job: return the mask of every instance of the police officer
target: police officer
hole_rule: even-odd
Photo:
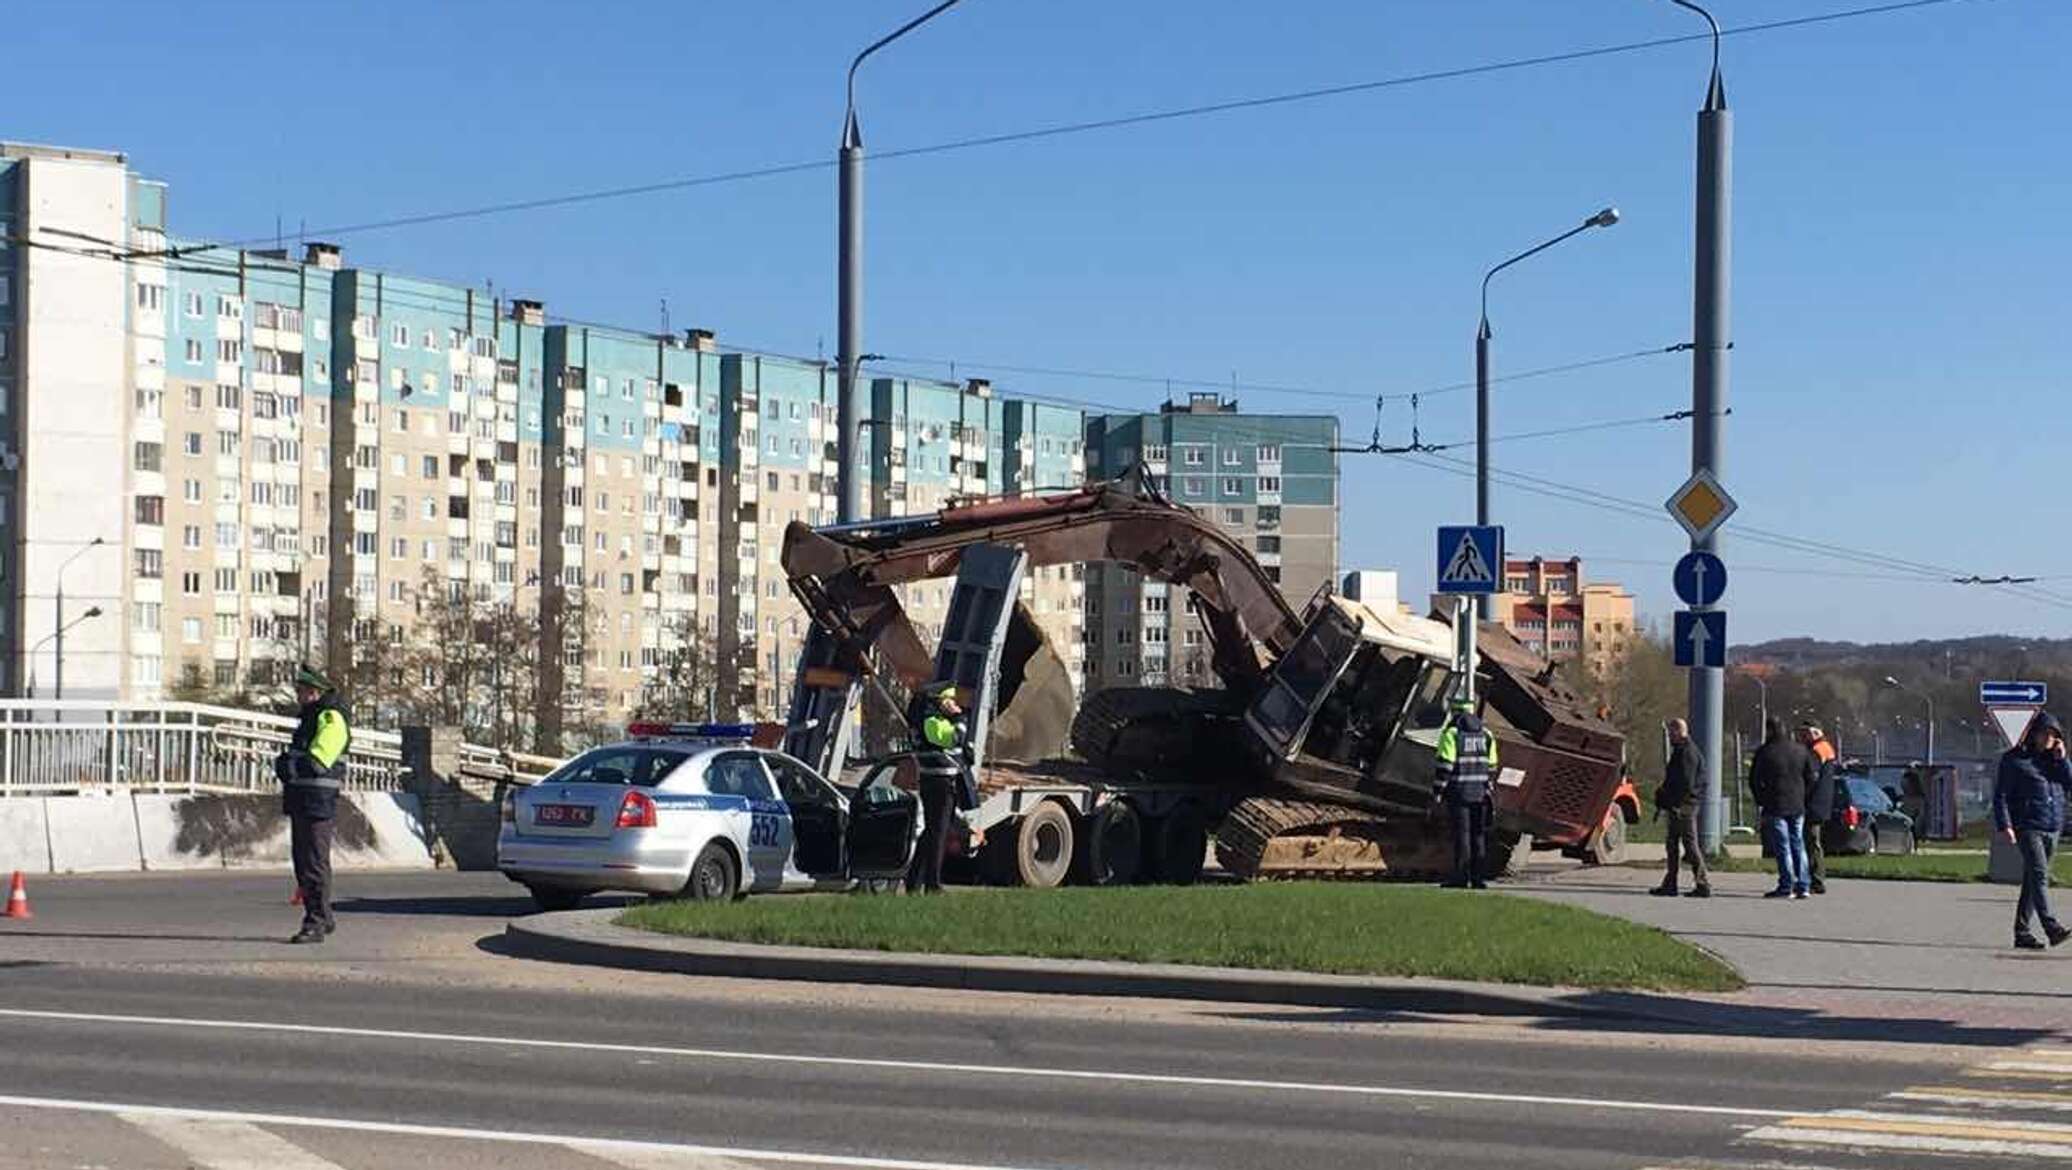
[[[917,738],[921,746],[917,754],[921,802],[925,818],[924,831],[906,878],[908,892],[941,892],[943,864],[947,848],[947,831],[954,804],[968,808],[976,805],[975,788],[968,769],[966,731],[953,682],[932,683],[924,690]]]
[[[1486,888],[1487,840],[1492,818],[1491,778],[1497,764],[1497,744],[1468,700],[1458,700],[1440,735],[1436,755],[1437,769],[1434,796],[1445,805],[1453,842],[1454,865],[1452,878],[1442,883],[1443,888]]]
[[[320,671],[305,665],[298,670],[293,683],[300,708],[299,722],[286,749],[276,758],[275,770],[284,787],[284,810],[290,819],[293,866],[305,913],[301,929],[290,941],[299,944],[321,943],[336,928],[331,909],[331,849],[334,836],[337,802],[351,738],[348,721],[331,683]]]

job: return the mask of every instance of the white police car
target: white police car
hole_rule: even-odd
[[[570,909],[588,892],[619,890],[723,900],[752,893],[847,888],[860,881],[890,881],[904,874],[921,829],[917,800],[892,782],[893,766],[880,764],[852,792],[840,789],[782,752],[749,746],[750,727],[734,725],[634,724],[626,741],[585,751],[530,787],[510,791],[503,804],[497,863],[505,875],[527,887],[542,910]]]

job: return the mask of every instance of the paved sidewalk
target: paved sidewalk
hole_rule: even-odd
[[[1514,893],[1556,900],[1660,927],[1727,960],[1751,982],[1738,1002],[1825,1011],[1944,1020],[1978,1026],[2040,1027],[2072,1034],[2072,943],[2051,952],[2025,953],[2011,949],[2014,889],[1996,885],[1830,879],[1829,894],[1804,901],[1772,901],[1760,897],[1775,881],[1767,874],[1718,874],[1713,899],[1655,898],[1646,892],[1661,876],[1653,870],[1613,867],[1557,870],[1511,888]]]

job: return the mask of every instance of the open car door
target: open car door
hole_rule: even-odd
[[[916,794],[893,783],[900,769],[917,767],[912,756],[905,756],[879,762],[873,766],[852,795],[847,836],[850,878],[860,880],[902,878],[911,862],[921,826],[921,811]]]

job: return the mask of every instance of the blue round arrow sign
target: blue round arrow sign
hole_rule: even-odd
[[[1703,551],[1693,551],[1686,554],[1676,563],[1673,574],[1673,582],[1676,594],[1687,605],[1704,607],[1716,604],[1723,596],[1727,583],[1727,572],[1723,561],[1715,554]]]

